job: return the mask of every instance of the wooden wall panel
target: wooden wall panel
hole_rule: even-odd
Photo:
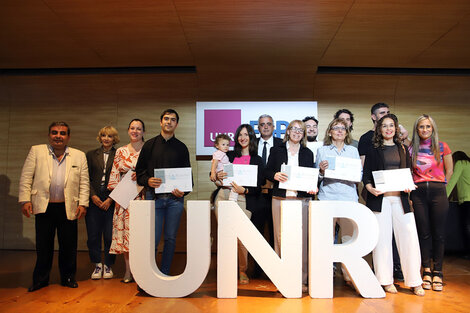
[[[3,105],[0,105],[0,142],[4,142],[3,149],[3,153],[0,154],[0,249],[4,247],[4,236],[6,220],[5,213],[11,208],[10,204],[15,201],[10,201],[11,197],[15,198],[10,189],[11,184],[11,180],[6,174],[6,170],[8,162],[8,154],[6,153],[8,149],[9,125],[10,96],[2,78],[0,78],[0,103]]]
[[[200,95],[197,74],[151,74],[146,75],[102,75],[2,76],[0,82],[0,138],[6,142],[5,153],[0,156],[0,178],[5,176],[0,200],[7,198],[0,206],[0,237],[3,243],[0,248],[34,249],[34,220],[22,217],[17,203],[18,183],[22,166],[31,145],[47,142],[47,127],[52,120],[66,120],[72,128],[71,146],[87,151],[99,146],[95,139],[97,131],[106,124],[112,124],[119,130],[123,145],[128,142],[127,131],[128,122],[135,117],[143,119],[147,127],[146,139],[160,133],[159,118],[162,110],[171,107],[178,111],[181,118],[176,134],[187,145],[191,155],[195,186],[188,199],[207,200],[215,188],[208,178],[210,161],[195,161],[195,103]],[[412,124],[417,115],[426,112],[432,114],[437,120],[442,140],[447,141],[453,150],[460,149],[470,153],[470,145],[467,140],[466,122],[470,111],[470,78],[454,76],[385,76],[363,75],[317,75],[313,86],[314,100],[319,101],[320,138],[337,108],[348,108],[355,113],[354,137],[358,139],[362,133],[371,128],[370,113],[371,104],[381,101],[389,103],[403,125],[411,132]],[[179,251],[185,251],[185,221],[183,218],[177,245]],[[86,249],[86,233],[83,220],[79,225],[79,249]],[[213,95],[213,100],[227,100],[225,93]],[[216,230],[216,222],[212,221],[213,235]]]
[[[429,114],[435,118],[439,131],[440,139],[447,142],[453,150],[463,150],[470,153],[470,144],[467,139],[468,133],[465,127],[470,111],[470,77],[454,76],[402,76],[372,75],[317,75],[315,87],[315,100],[319,100],[319,109],[320,131],[324,136],[324,131],[336,110],[340,108],[349,108],[355,116],[353,137],[357,139],[373,126],[370,117],[370,107],[377,102],[385,102],[391,106],[391,112],[397,115],[400,123],[410,132],[411,139],[414,122],[418,116],[424,113]]]

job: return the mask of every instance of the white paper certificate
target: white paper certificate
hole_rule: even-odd
[[[109,196],[122,207],[127,210],[131,200],[134,200],[143,188],[142,186],[137,185],[137,182],[131,179],[132,173],[136,173],[133,171],[128,171],[121,180]]]
[[[314,156],[314,161],[315,163],[318,148],[322,146],[323,146],[323,141],[318,141],[314,142],[307,142],[307,148],[309,148],[312,152]]]
[[[314,168],[295,166],[281,164],[281,172],[287,174],[288,178],[287,182],[282,183],[281,181],[279,184],[279,188],[289,190],[303,191],[307,192],[313,190],[314,192],[317,188],[317,185],[319,170],[318,168]]]
[[[227,178],[223,180],[223,186],[232,186],[229,184],[233,181],[240,186],[249,187],[257,187],[258,169],[257,165],[233,164],[224,164],[224,172],[227,173]]]
[[[360,182],[362,178],[362,168],[361,159],[357,159],[353,158],[336,156],[338,157],[332,158],[328,158],[328,167],[325,171],[325,177],[329,178],[349,181],[356,182]]]
[[[411,172],[409,168],[404,168],[402,169],[387,170],[375,171],[372,172],[375,184],[375,188],[380,191],[386,192],[395,191],[403,191],[406,189],[415,190],[415,185],[412,178]]]
[[[192,191],[192,172],[190,166],[185,168],[166,168],[154,169],[154,177],[160,178],[162,179],[162,183],[159,188],[155,188],[155,193],[171,193],[175,188],[183,192],[188,192]]]

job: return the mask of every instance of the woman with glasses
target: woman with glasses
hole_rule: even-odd
[[[420,271],[420,258],[419,243],[414,215],[411,209],[408,197],[410,190],[386,192],[382,192],[375,188],[375,183],[372,172],[383,170],[390,170],[402,168],[410,168],[411,164],[410,159],[405,147],[401,142],[398,121],[395,115],[387,114],[378,120],[374,133],[373,142],[367,153],[364,165],[363,182],[367,192],[366,206],[374,212],[379,225],[379,239],[376,247],[373,251],[373,259],[375,274],[379,282],[387,293],[397,293],[393,278],[392,231],[395,237],[404,278],[404,284],[412,289],[415,295],[424,296]]]
[[[412,157],[413,179],[418,188],[412,192],[411,196],[415,215],[420,243],[423,272],[423,289],[432,289],[436,291],[442,291],[443,287],[442,280],[442,266],[444,254],[445,228],[449,205],[446,193],[446,184],[451,178],[453,171],[453,167],[451,151],[446,143],[439,141],[436,124],[430,115],[422,115],[416,120],[413,131],[412,144],[409,150]],[[433,270],[431,274],[431,259],[433,264]]]
[[[318,200],[334,200],[358,202],[358,195],[355,182],[344,180],[323,177],[327,168],[334,169],[334,165],[329,162],[335,162],[336,157],[343,157],[361,160],[357,148],[351,145],[351,138],[350,129],[347,122],[341,118],[336,118],[329,123],[323,142],[325,144],[317,150],[316,166],[320,171],[320,185],[318,195]],[[339,219],[339,223],[341,231],[341,238],[343,243],[350,240],[354,230],[353,225],[348,219]],[[343,269],[343,276],[347,283],[351,280]],[[336,220],[333,225],[336,229]]]
[[[302,285],[302,291],[307,293],[308,261],[307,247],[308,229],[308,206],[312,196],[316,191],[312,190],[307,193],[302,191],[279,189],[279,182],[285,182],[289,179],[286,173],[281,172],[281,164],[314,168],[313,154],[306,146],[306,128],[304,123],[299,120],[293,120],[288,126],[283,140],[284,144],[280,146],[271,148],[269,157],[265,172],[266,178],[273,182],[273,191],[272,206],[273,218],[275,251],[279,256],[281,251],[280,217],[281,209],[281,201],[288,199],[302,200]]]

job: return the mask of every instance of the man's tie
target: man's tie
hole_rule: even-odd
[[[267,146],[266,148],[267,143],[268,142],[264,141],[264,144],[262,152],[262,160],[265,166],[267,163]]]

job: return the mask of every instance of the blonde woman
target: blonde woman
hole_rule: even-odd
[[[98,133],[97,141],[101,144],[100,148],[89,151],[86,155],[87,159],[90,183],[90,204],[85,218],[86,222],[88,239],[87,242],[91,262],[95,264],[95,268],[90,279],[98,279],[102,278],[109,279],[113,277],[113,272],[111,268],[115,260],[115,255],[109,253],[112,240],[113,219],[114,209],[114,202],[109,196],[110,192],[107,188],[116,151],[114,145],[120,142],[117,130],[111,126],[105,126]],[[102,239],[104,243],[104,261],[102,264],[101,255],[101,243]]]
[[[418,188],[411,193],[420,243],[423,272],[423,288],[441,292],[443,288],[442,279],[442,266],[444,254],[445,228],[449,205],[446,193],[446,184],[451,178],[453,171],[453,165],[451,151],[446,143],[439,141],[436,123],[430,115],[422,115],[416,120],[413,131],[412,144],[409,150],[412,159],[413,179]],[[431,259],[434,267],[431,273]]]
[[[281,241],[280,226],[281,221],[280,216],[280,209],[281,201],[288,199],[302,200],[302,275],[302,291],[307,293],[308,261],[307,247],[308,233],[308,206],[312,196],[316,191],[303,192],[301,191],[279,189],[279,182],[284,182],[288,180],[287,174],[280,171],[282,164],[306,167],[314,167],[314,159],[312,151],[306,147],[306,126],[301,120],[293,120],[288,126],[284,138],[283,145],[271,148],[269,157],[265,172],[266,179],[273,181],[273,190],[272,207],[274,235],[275,251],[279,256],[281,249],[280,245]]]

